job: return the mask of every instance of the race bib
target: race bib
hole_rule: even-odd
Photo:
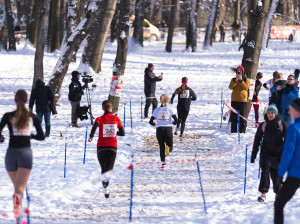
[[[159,110],[157,119],[163,121],[168,121],[170,116],[170,115],[168,111],[160,111]]]
[[[32,132],[33,124],[33,122],[31,118],[28,119],[30,119],[29,124],[27,128],[18,130],[17,128],[13,127],[13,135],[16,136],[31,136]]]
[[[189,91],[190,90],[185,90],[180,96],[180,98],[189,98],[189,94],[190,96]]]
[[[117,124],[103,124],[103,137],[116,137],[117,131]]]

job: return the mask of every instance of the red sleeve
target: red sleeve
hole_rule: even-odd
[[[119,117],[117,117],[118,119],[118,128],[122,127],[123,125]]]

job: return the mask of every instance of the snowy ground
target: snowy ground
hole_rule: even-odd
[[[223,87],[225,100],[230,100],[229,82],[233,75],[229,68],[239,66],[243,52],[237,52],[238,43],[216,43],[210,51],[199,50],[195,53],[184,51],[184,45],[173,45],[173,53],[164,53],[165,46],[160,42],[154,43],[145,42],[145,48],[129,49],[119,114],[124,123],[124,102],[126,111],[126,137],[118,137],[118,154],[110,186],[111,196],[109,200],[105,199],[102,190],[101,183],[94,180],[100,177],[100,169],[96,156],[96,140],[87,144],[86,165],[83,164],[84,144],[86,127],[91,128],[88,120],[79,122],[80,129],[69,128],[71,106],[68,101],[67,94],[71,76],[70,72],[78,68],[80,60],[75,64],[71,64],[62,86],[62,97],[59,102],[58,115],[52,117],[51,137],[42,142],[32,141],[34,164],[28,186],[32,199],[31,203],[32,223],[128,223],[130,195],[130,171],[126,168],[131,162],[132,153],[136,162],[159,162],[159,152],[154,129],[148,124],[148,120],[141,120],[141,96],[143,96],[143,71],[148,63],[153,63],[157,74],[164,72],[164,81],[157,83],[157,96],[165,93],[170,96],[179,85],[182,77],[186,75],[189,79],[189,85],[195,92],[198,98],[192,105],[187,122],[185,135],[182,141],[177,137],[174,138],[174,150],[166,161],[173,161],[192,158],[243,148],[254,140],[255,128],[248,128],[247,133],[241,135],[240,146],[237,134],[230,134],[227,122],[219,130],[221,92]],[[168,164],[162,172],[157,164],[138,165],[134,167],[133,223],[272,223],[274,194],[271,189],[267,196],[268,204],[259,204],[256,200],[258,194],[258,158],[255,164],[250,164],[249,159],[252,149],[250,145],[248,152],[247,192],[244,196],[245,149],[233,153],[206,158],[199,161],[208,215],[205,214],[196,163],[192,162]],[[13,101],[14,91],[23,88],[30,92],[33,75],[34,51],[29,48],[23,49],[21,45],[16,53],[0,53],[0,116],[15,108]],[[264,75],[263,82],[272,78],[272,72],[277,70],[283,73],[285,78],[300,66],[299,45],[278,41],[270,42],[270,49],[262,52],[259,69]],[[116,44],[108,44],[104,54],[101,74],[94,75],[96,87],[92,93],[93,113],[97,116],[102,115],[101,102],[107,99],[112,72],[112,66],[115,56]],[[5,129],[6,142],[1,144],[0,157],[0,214],[11,211],[13,187],[5,170],[4,159],[7,146],[7,129]],[[300,200],[298,192],[285,208],[286,223],[296,223],[300,218],[299,208]],[[45,53],[44,63],[45,81],[48,82],[60,52],[53,54]],[[67,167],[66,178],[63,177],[65,142],[67,142]],[[261,92],[261,101],[266,102],[269,94],[264,88]],[[130,98],[132,102],[133,129],[131,129],[129,103]],[[4,219],[0,217],[0,223],[14,223],[13,219]],[[175,113],[177,100],[171,106]],[[248,118],[254,120],[253,110]],[[61,138],[60,133],[68,139]],[[260,107],[261,114],[264,107]]]

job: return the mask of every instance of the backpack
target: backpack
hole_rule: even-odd
[[[283,125],[281,120],[277,121],[277,122],[279,126],[279,128],[282,134],[283,131]],[[262,130],[264,134],[265,130],[267,123],[264,121],[262,125]]]

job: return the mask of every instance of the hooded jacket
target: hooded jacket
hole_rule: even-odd
[[[76,102],[80,101],[83,94],[83,88],[77,77],[77,73],[76,75],[72,75],[72,81],[69,86],[69,92],[68,97],[69,101]]]
[[[282,178],[286,171],[287,173],[288,171],[288,177],[294,177],[300,179],[300,146],[299,142],[300,136],[300,117],[299,117],[295,119],[294,123],[289,126],[287,131],[285,145],[284,143],[284,148],[280,162],[280,164],[278,170],[278,175]]]
[[[50,112],[50,104],[53,104],[54,96],[52,91],[50,87],[45,85],[45,84],[42,80],[38,79],[36,83],[36,87],[32,91],[29,102],[29,108],[32,110],[35,102],[36,106],[36,112]]]
[[[252,152],[251,159],[255,159],[259,150],[259,147],[262,140],[262,146],[260,154],[260,166],[266,165],[278,170],[278,167],[283,149],[285,136],[287,130],[287,126],[282,120],[283,129],[281,132],[278,122],[280,119],[280,115],[277,115],[271,122],[268,118],[266,113],[264,117],[266,124],[265,130],[263,133],[262,126],[263,128],[263,123],[260,124],[255,135],[254,143]]]
[[[157,82],[162,80],[160,79],[147,67],[144,72],[144,92],[146,96],[155,96],[156,85],[156,81]]]
[[[275,89],[279,86],[280,86],[282,90],[283,89],[286,87],[286,80],[284,80],[280,79],[276,81],[273,86],[270,90],[271,94],[271,98],[270,99],[269,104],[276,104],[276,106],[279,111],[280,114],[281,112],[280,104],[282,93],[282,91],[279,91]]]
[[[240,81],[235,82],[235,78],[232,79],[229,85],[229,89],[233,90],[232,93],[231,97],[231,101],[240,102],[247,102],[248,95],[249,83],[249,79],[244,75],[243,74],[243,79]]]

